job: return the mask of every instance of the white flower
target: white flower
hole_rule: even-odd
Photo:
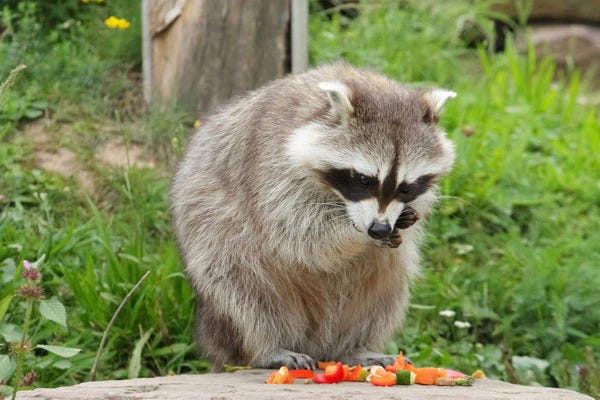
[[[439,314],[440,316],[447,317],[451,318],[455,316],[456,312],[452,310],[443,310],[439,312]]]
[[[470,328],[471,326],[472,325],[468,322],[460,321],[454,321],[454,326],[456,326],[458,328]]]

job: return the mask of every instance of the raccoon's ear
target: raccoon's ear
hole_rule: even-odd
[[[325,82],[320,82],[318,85],[320,89],[327,93],[333,114],[343,119],[345,119],[353,113],[354,108],[350,100],[351,96],[351,93],[348,87],[339,81],[327,81]]]
[[[432,109],[435,114],[439,113],[441,109],[448,99],[454,98],[458,95],[454,92],[449,90],[443,89],[433,89],[422,94],[424,99]]]

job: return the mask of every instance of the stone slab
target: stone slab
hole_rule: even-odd
[[[356,399],[435,400],[501,400],[516,399],[539,400],[594,400],[590,397],[576,392],[562,389],[515,385],[490,379],[477,380],[472,387],[447,387],[414,385],[410,386],[376,387],[366,383],[353,383],[347,382],[332,385],[304,384],[302,379],[291,385],[268,385],[264,383],[271,371],[263,370],[251,370],[232,373],[175,376],[114,381],[88,382],[69,387],[50,389],[40,389],[19,392],[17,398],[21,400],[133,400],[146,399],[175,400],[196,400],[211,399],[215,400],[238,399],[248,400],[261,399]]]
[[[529,15],[529,20],[546,20],[572,22],[589,22],[596,23],[600,22],[600,0],[533,0],[531,9]],[[517,10],[516,3],[521,0],[509,0],[492,5],[494,9],[512,16],[517,16]]]
[[[581,25],[559,24],[547,24],[543,25],[531,25],[531,40],[536,49],[536,53],[543,56],[548,56],[554,59],[558,66],[565,68],[571,63],[580,69],[585,70],[600,66],[600,27]]]

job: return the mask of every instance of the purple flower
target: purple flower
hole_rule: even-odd
[[[39,279],[39,273],[37,269],[27,260],[23,260],[23,271],[22,276],[23,278],[28,280],[35,281]]]
[[[17,294],[21,295],[21,296],[30,298],[35,299],[40,299],[44,298],[45,294],[42,288],[33,283],[26,283],[20,287],[17,291]]]

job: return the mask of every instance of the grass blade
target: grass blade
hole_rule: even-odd
[[[145,333],[135,344],[131,359],[130,360],[128,371],[128,379],[138,378],[141,367],[141,356],[143,347],[145,346],[153,330],[151,329]]]

